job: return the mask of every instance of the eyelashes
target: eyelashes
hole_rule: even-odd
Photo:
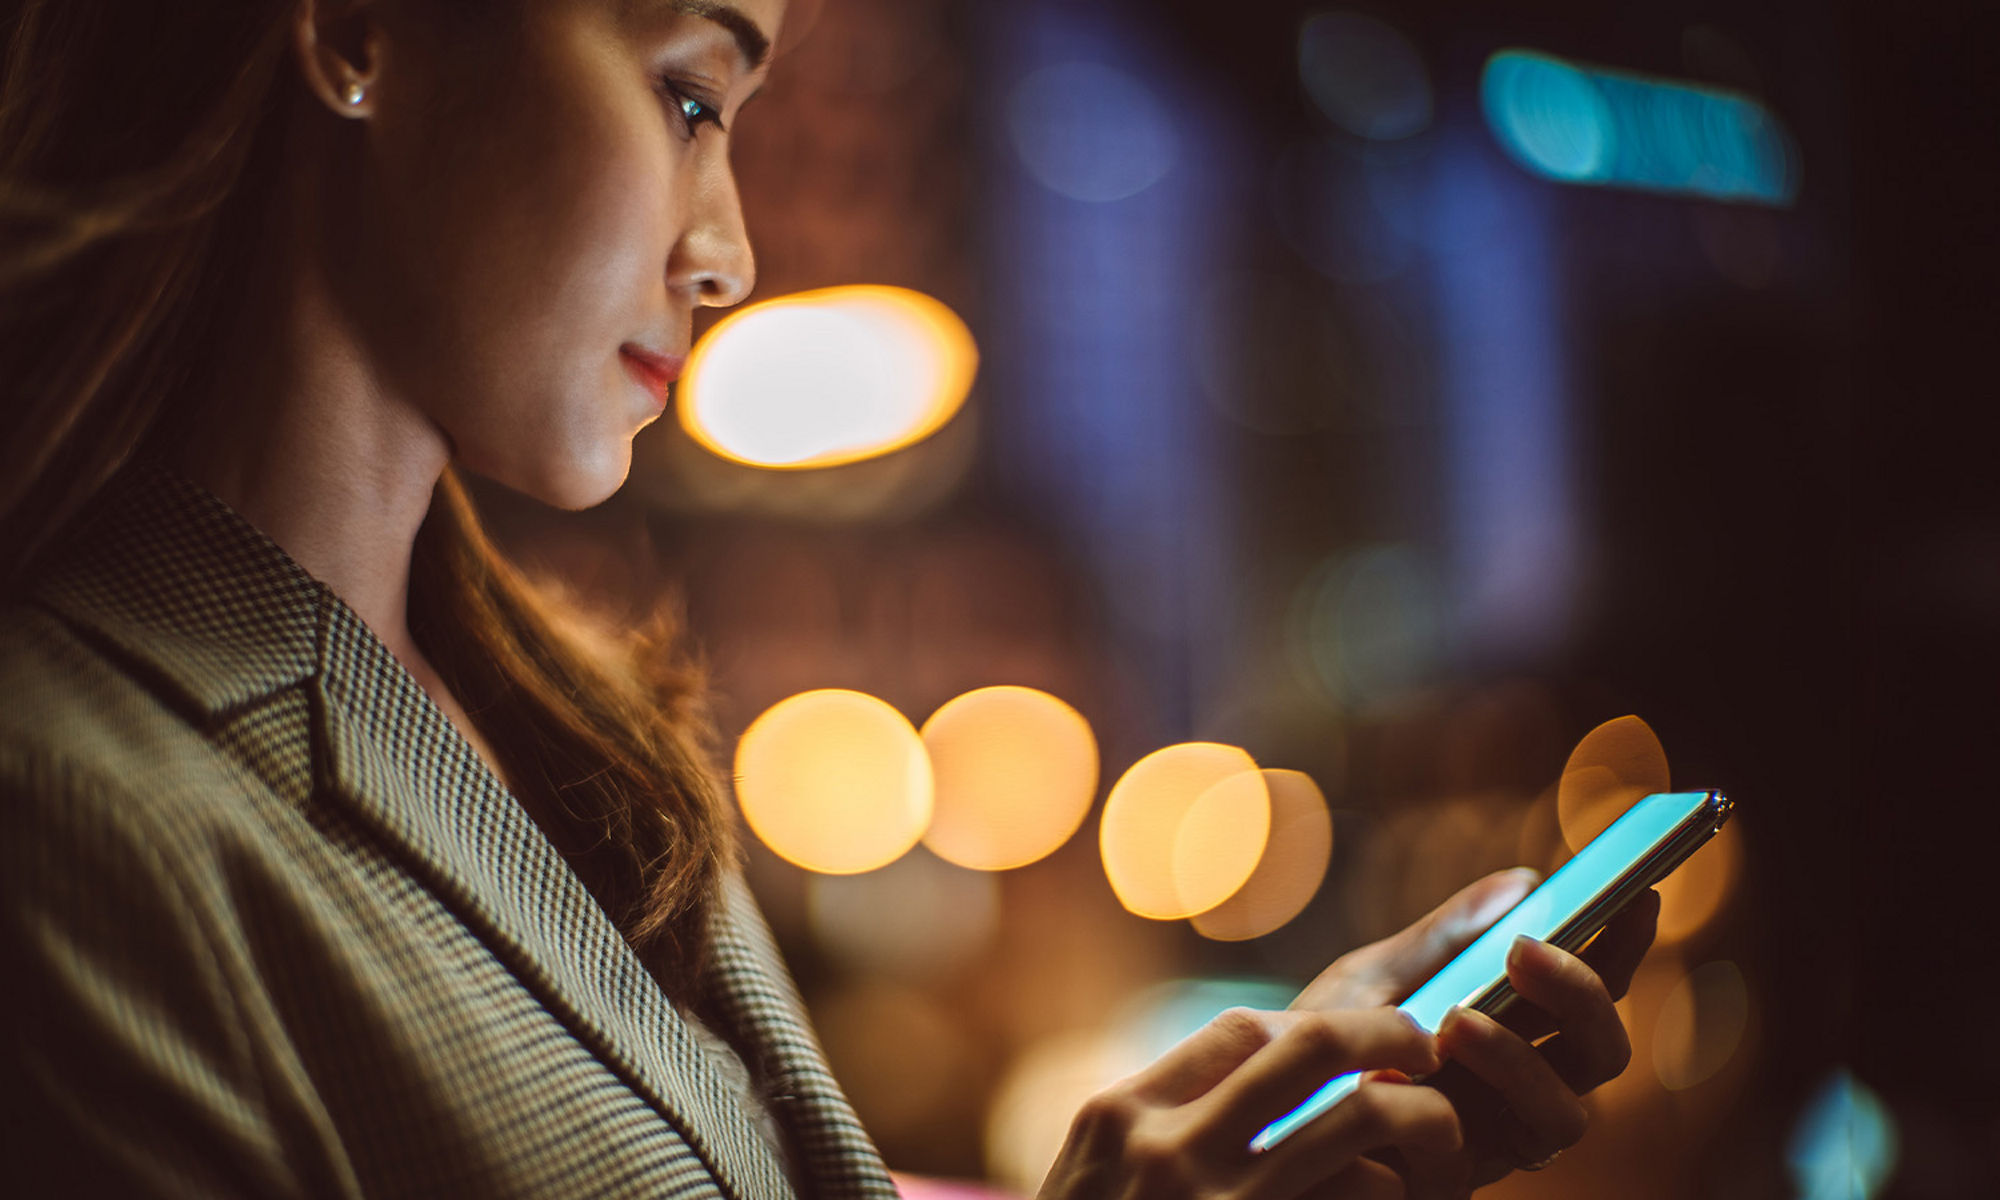
[[[713,124],[719,131],[728,132],[721,121],[719,109],[698,97],[670,79],[659,79],[654,86],[676,115],[687,137],[692,138],[704,124]]]

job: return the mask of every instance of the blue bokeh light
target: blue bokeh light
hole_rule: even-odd
[[[1519,162],[1540,174],[1566,182],[1602,181],[1615,151],[1616,127],[1605,99],[1584,73],[1558,60],[1545,56],[1505,51],[1490,59],[1482,77],[1482,97],[1489,124],[1503,145]]]
[[[1552,56],[1524,50],[1504,50],[1491,56],[1482,75],[1481,96],[1487,123],[1497,141],[1519,164],[1536,174],[1565,183],[1603,185],[1695,195],[1726,201],[1788,207],[1796,198],[1799,181],[1798,156],[1784,127],[1764,106],[1741,94],[1568,63]]]
[[[1894,1167],[1898,1152],[1898,1139],[1892,1114],[1875,1093],[1843,1067],[1833,1074],[1802,1113],[1787,1148],[1787,1160],[1799,1200],[1870,1200],[1882,1190]]]
[[[1169,172],[1178,156],[1178,138],[1171,118],[1149,86],[1130,73],[1100,62],[1063,62],[1042,67],[1018,81],[1007,102],[1008,130],[1022,164],[1044,187],[1072,199],[1097,203],[1120,200],[1150,188]]]
[[[1433,113],[1432,87],[1422,59],[1408,39],[1389,24],[1358,12],[1316,13],[1301,28],[1298,56],[1301,80],[1317,107],[1333,122],[1356,136],[1380,141],[1408,138],[1429,127]]]

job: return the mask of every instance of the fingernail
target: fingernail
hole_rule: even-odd
[[[1532,959],[1542,954],[1541,943],[1528,934],[1518,934],[1510,946],[1507,958],[1507,965],[1510,970],[1524,966]]]

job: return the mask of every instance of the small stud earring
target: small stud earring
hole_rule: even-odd
[[[364,97],[364,89],[362,84],[355,80],[351,80],[346,83],[342,95],[344,102],[350,107],[359,105]]]

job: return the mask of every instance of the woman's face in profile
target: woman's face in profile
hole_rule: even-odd
[[[761,43],[776,36],[785,0],[525,0],[515,16],[468,35],[448,17],[416,17],[421,6],[385,6],[383,46],[371,92],[357,208],[344,230],[331,268],[366,342],[393,387],[442,432],[458,464],[555,505],[580,508],[610,496],[629,470],[631,437],[665,406],[660,364],[687,354],[695,306],[736,304],[750,291],[755,273],[729,161],[727,125],[762,80]]]

